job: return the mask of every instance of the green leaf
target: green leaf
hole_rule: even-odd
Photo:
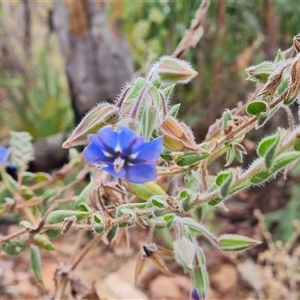
[[[136,184],[130,183],[130,186],[135,195],[139,197],[140,199],[144,200],[148,200],[151,196],[158,195],[163,195],[167,194],[165,192],[157,183],[153,182],[146,182],[148,183],[140,184]]]
[[[13,256],[17,256],[21,253],[26,250],[27,246],[25,242],[18,240],[11,240],[2,244],[2,250],[8,254]]]
[[[294,152],[283,153],[276,158],[274,162],[274,164],[272,168],[272,172],[275,172],[279,170],[296,160],[300,158],[300,153],[297,151],[292,151]]]
[[[268,169],[272,167],[274,160],[277,148],[278,145],[280,141],[280,132],[279,130],[275,136],[275,139],[272,144],[271,144],[266,148],[264,145],[265,150],[260,152],[264,152],[264,160],[266,168]]]
[[[224,171],[218,174],[215,181],[216,185],[220,187],[220,193],[223,198],[227,197],[229,195],[230,191],[230,187],[232,186],[234,179],[234,175],[233,170],[229,169],[231,170]]]
[[[175,86],[175,84],[169,86],[164,89],[163,88],[162,94],[163,92],[164,97],[166,100],[167,102],[170,98],[172,93]],[[177,114],[181,104],[180,103],[173,106],[172,107],[169,111],[168,114],[174,117],[176,117]],[[174,112],[174,116],[173,114]]]
[[[231,145],[227,148],[226,155],[226,163],[224,167],[227,167],[232,163],[236,156],[236,151]]]
[[[34,234],[34,242],[39,246],[47,250],[54,250],[55,248],[54,246],[49,240],[46,236],[40,234],[36,234],[35,236]]]
[[[22,182],[23,184],[31,181],[35,180],[35,174],[31,172],[24,172],[20,175],[22,175]]]
[[[12,162],[16,165],[18,169],[25,168],[29,162],[33,159],[34,151],[33,147],[31,143],[32,138],[30,134],[27,132],[16,132],[12,131],[11,133],[11,137],[10,144],[12,147],[12,151],[11,158]]]
[[[149,141],[152,136],[153,131],[157,123],[157,119],[159,114],[158,109],[154,104],[153,105],[147,106],[142,106],[141,109],[142,111],[140,115],[139,120],[141,122],[142,126],[142,135],[145,136],[146,141]]]
[[[274,114],[279,110],[280,106],[275,106],[275,107],[268,111],[268,113],[259,115],[257,123],[257,128],[259,128],[266,124],[269,119],[271,119]]]
[[[219,242],[220,249],[223,251],[238,251],[245,250],[257,245],[261,244],[261,242],[253,239],[238,235],[225,234],[220,236],[218,240]]]
[[[36,196],[34,192],[32,191],[31,191],[30,187],[23,185],[22,185],[20,189],[21,193],[21,195],[25,200],[29,200],[35,197]]]
[[[147,80],[141,77],[139,77],[135,79],[134,84],[130,90],[130,91],[126,97],[125,96],[124,102],[130,102],[136,100],[138,96],[139,96],[141,92],[145,87],[147,83]]]
[[[101,233],[104,231],[104,226],[96,224],[93,226],[93,230],[98,233],[100,234]]]
[[[272,147],[273,144],[277,142],[275,141],[279,138],[275,135],[270,136],[266,137],[262,140],[261,140],[257,148],[257,154],[261,157],[265,157],[266,154],[269,148]]]
[[[100,225],[103,225],[104,223],[104,219],[102,215],[98,213],[94,213],[93,215],[94,221],[95,222]]]
[[[280,62],[284,61],[284,58],[282,53],[280,49],[279,48],[277,54],[275,58],[275,62]]]
[[[284,99],[283,103],[286,105],[291,105],[297,98],[297,94],[296,96],[286,99]]]
[[[181,239],[174,241],[173,245],[175,257],[176,261],[180,264],[185,268],[189,269],[193,269],[195,258],[196,251],[196,247],[195,244],[185,237],[182,237]]]
[[[133,209],[127,208],[124,208],[120,209],[120,211],[122,215],[126,215],[127,214],[131,216],[132,222],[135,222],[137,220],[137,216],[135,211]]]
[[[99,129],[108,124],[113,124],[117,122],[119,118],[119,113],[117,108],[113,105],[109,103],[99,103],[96,107],[92,108],[86,115],[74,130],[68,139],[63,143],[62,148],[68,148],[73,147],[78,145],[82,145],[86,143],[88,138],[88,134],[96,133]]]
[[[250,182],[253,184],[260,184],[267,180],[271,175],[271,172],[267,170],[266,171],[262,171],[255,175],[250,179]]]
[[[222,118],[222,129],[224,130],[227,126],[228,121],[233,120],[233,118],[230,110],[226,109],[223,113]]]
[[[198,153],[190,152],[186,152],[188,153],[180,154],[179,154],[174,157],[174,161],[176,162],[178,166],[186,166],[191,165],[210,156],[210,153],[206,152]]]
[[[215,244],[215,238],[213,234],[204,226],[195,220],[191,218],[187,217],[185,217],[181,219],[184,226],[188,227],[191,232],[195,233],[199,233],[203,235],[211,242],[214,244]]]
[[[167,84],[186,83],[188,82],[195,77],[198,73],[194,70],[191,67],[188,63],[182,60],[180,60],[176,58],[168,56],[163,56],[160,60],[154,67],[162,82],[162,83]]]
[[[196,290],[198,295],[199,295],[199,299],[202,299],[202,296],[206,294],[209,287],[209,282],[208,275],[206,269],[207,268],[203,265],[199,266],[196,266],[192,271],[192,283],[193,289],[195,289]]]
[[[294,150],[296,151],[300,151],[300,140],[297,140],[295,144],[294,145]]]
[[[168,111],[168,115],[174,117],[174,119],[177,115],[179,111],[181,104],[179,103],[175,105],[171,107],[172,108]],[[173,84],[172,86],[174,86]]]
[[[46,220],[46,223],[49,224],[57,224],[62,222],[64,218],[75,216],[77,220],[78,221],[83,220],[89,217],[90,216],[90,212],[85,212],[69,210],[55,210],[57,211],[52,211],[48,216]],[[54,238],[58,237],[61,233],[61,230],[54,230],[50,229],[52,230],[47,230],[46,233],[50,238]]]
[[[7,190],[13,194],[18,190],[18,185],[17,181],[14,180],[9,174],[5,172],[5,170],[0,167],[0,172],[2,180],[3,183]]]
[[[170,153],[172,152],[169,151],[165,151],[167,152],[163,152],[160,156],[162,156],[160,157],[167,161],[173,161],[173,158],[171,154]]]
[[[246,110],[247,113],[252,116],[258,116],[263,113],[266,113],[268,108],[266,102],[258,100],[251,102],[247,105]]]
[[[87,185],[76,198],[75,202],[74,203],[74,209],[84,211],[91,211],[91,209],[88,204],[89,202],[89,193],[92,188],[94,184],[94,180],[95,179],[91,178],[89,184],[87,184]]]
[[[163,220],[167,223],[167,228],[170,229],[172,227],[173,223],[174,220],[176,215],[172,213],[168,214],[167,214],[163,216]]]
[[[53,187],[55,188],[47,189],[41,196],[42,202],[44,206],[46,206],[49,200],[50,200],[55,197],[56,197],[56,196],[60,189],[59,187]]]
[[[235,149],[235,156],[237,161],[241,163],[243,163],[243,153],[240,151]]]
[[[254,66],[252,66],[250,67],[245,70],[249,76],[248,79],[252,80],[257,81],[257,80],[263,83],[266,83],[271,73],[272,74],[274,70],[274,63],[266,61]]]
[[[159,210],[163,209],[167,206],[166,199],[169,197],[165,195],[155,195],[150,197],[147,202],[147,207],[155,207],[159,209]]]
[[[32,228],[33,230],[33,226],[32,223],[26,220],[24,220],[20,222],[19,225],[24,228],[27,229],[31,230]]]
[[[280,95],[288,88],[290,81],[290,77],[289,75],[285,75],[285,76],[280,84],[277,89],[278,96],[279,95]]]
[[[220,172],[217,176],[215,180],[216,185],[219,187],[225,182],[228,177],[230,177],[230,173],[227,171],[222,171],[224,172]]]
[[[202,266],[205,266],[206,264],[206,260],[205,255],[202,249],[203,248],[198,247],[197,246],[196,253],[198,260]]]
[[[36,279],[39,283],[44,284],[41,272],[41,257],[39,249],[37,246],[31,245],[30,247],[31,249],[30,254],[31,260],[31,267],[33,271],[34,275]]]
[[[182,207],[184,211],[189,211],[191,208],[191,201],[193,198],[195,194],[190,190],[188,189],[183,189],[177,196],[176,198],[181,202]]]
[[[43,172],[39,172],[35,173],[29,172],[27,171],[22,173],[22,184],[33,181],[37,182],[37,183],[50,181],[51,180],[51,176],[48,174]]]
[[[207,203],[211,206],[215,206],[219,204],[221,201],[222,203],[223,198],[219,197],[217,197],[213,199],[209,202]]]

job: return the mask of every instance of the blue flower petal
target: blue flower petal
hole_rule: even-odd
[[[125,167],[126,171],[125,178],[126,179],[130,182],[135,183],[145,183],[150,181],[154,181],[156,178],[156,165],[154,164],[150,164],[141,163],[131,166],[127,166]]]
[[[0,147],[0,164],[2,164],[6,163],[7,159],[9,155],[9,151],[4,147]]]
[[[111,152],[111,153],[114,152],[119,140],[119,133],[113,130],[113,127],[110,125],[108,125],[101,128],[96,135],[98,135],[97,136],[103,144],[106,149],[106,151]]]
[[[138,144],[136,147],[135,144],[132,148],[132,152],[131,155],[133,155],[135,163],[136,162],[141,161],[156,162],[158,158],[162,151],[162,137],[159,137],[149,142]],[[134,156],[137,154],[136,158]]]
[[[135,132],[129,128],[124,126],[119,126],[119,130],[118,135],[119,133],[118,140],[118,144],[121,150],[122,154],[126,156],[129,155],[130,155],[132,146],[137,140],[138,138]]]
[[[200,300],[200,298],[196,289],[193,289],[191,293],[192,299],[195,300]]]
[[[101,140],[99,140],[98,136],[94,134],[90,135],[89,136],[90,144],[84,149],[83,153],[84,157],[89,163],[94,164],[100,164],[114,161],[114,156],[107,152],[107,150],[103,144]]]
[[[106,162],[107,166],[102,168],[102,170],[106,171],[107,172],[113,176],[117,178],[125,178],[126,171],[123,169],[119,170],[121,171],[117,173],[114,168],[114,167],[113,163],[107,163]]]

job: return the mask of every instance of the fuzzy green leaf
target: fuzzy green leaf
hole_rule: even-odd
[[[50,242],[46,236],[40,234],[36,234],[35,236],[34,234],[34,242],[39,246],[47,250],[53,250],[55,249],[54,245]]]
[[[169,161],[173,161],[173,158],[171,154],[170,153],[172,152],[167,151],[169,152],[164,152],[160,155],[164,160]]]
[[[279,48],[277,54],[275,58],[275,62],[280,62],[284,61],[284,58],[281,50]]]
[[[63,143],[62,148],[69,148],[74,146],[86,144],[89,134],[96,133],[99,129],[108,124],[113,124],[117,122],[119,117],[118,109],[114,105],[107,103],[100,103],[95,107],[90,110],[74,130],[68,139]]]
[[[87,211],[91,211],[91,209],[88,204],[89,202],[89,193],[92,188],[94,184],[94,182],[93,178],[91,178],[89,184],[87,184],[87,185],[76,198],[75,202],[74,203],[74,209],[76,210]]]
[[[257,123],[256,129],[261,127],[266,124],[269,119],[271,119],[274,114],[279,110],[280,106],[275,106],[275,107],[271,109],[271,110],[267,112],[269,113],[259,115]]]
[[[252,184],[260,184],[267,180],[271,175],[271,172],[266,170],[267,171],[262,171],[252,177],[250,180]]]
[[[153,182],[146,182],[148,183],[140,184],[136,184],[130,183],[130,186],[135,195],[137,195],[140,199],[144,200],[148,200],[151,196],[158,195],[165,195],[165,192],[157,183]]]
[[[187,153],[177,155],[174,159],[177,164],[178,165],[184,167],[182,166],[187,166],[193,164],[210,156],[210,153],[206,152],[198,153],[191,152],[187,152]]]
[[[90,213],[91,212],[87,212],[68,210],[55,210],[57,211],[52,211],[48,216],[46,220],[46,223],[49,224],[55,224],[60,223],[64,220],[63,219],[68,217],[75,216],[77,221],[83,220],[89,217]],[[47,230],[46,233],[50,238],[54,238],[58,237],[61,233],[61,230],[57,230],[51,229],[52,230]]]
[[[199,266],[196,266],[192,271],[192,281],[193,289],[196,290],[198,295],[199,295],[199,299],[202,299],[202,296],[206,294],[209,287],[209,282],[208,275],[206,269],[207,268],[203,265]]]
[[[268,150],[276,141],[278,139],[276,135],[271,135],[273,136],[266,137],[262,140],[260,142],[257,148],[257,153],[260,157],[264,157],[266,154]]]
[[[192,69],[190,65],[186,62],[173,57],[168,57],[166,56],[161,58],[159,62],[155,65],[156,71],[160,78],[162,82],[162,83],[167,84],[186,83],[188,82],[198,74],[195,70]]]
[[[288,87],[290,82],[290,76],[288,75],[286,75],[283,79],[281,83],[280,84],[277,89],[277,92],[280,96]]]
[[[193,269],[195,258],[196,251],[196,247],[195,244],[185,237],[180,238],[182,239],[176,240],[173,244],[174,252],[176,260],[176,261],[184,267],[189,269]]]
[[[230,187],[232,186],[234,179],[234,174],[232,170],[231,169],[226,171],[225,171],[218,174],[216,179],[215,181],[216,185],[220,187],[220,192],[221,196],[225,198],[226,197],[229,195],[230,191]]]
[[[223,251],[239,251],[248,249],[261,243],[262,242],[252,239],[243,236],[235,235],[225,234],[220,236],[218,240],[219,242],[220,249]]]
[[[251,102],[247,105],[246,110],[247,113],[252,116],[258,116],[263,113],[266,113],[268,108],[266,102],[258,100]]]
[[[233,120],[233,117],[231,111],[227,109],[227,110],[224,111],[222,117],[222,129],[224,130],[227,126],[228,121]]]
[[[265,151],[260,151],[263,152],[264,152],[264,160],[266,168],[268,169],[272,167],[274,160],[277,148],[278,145],[280,141],[280,132],[279,130],[275,136],[275,139],[272,144],[268,145],[267,149],[264,145]],[[262,148],[264,147],[262,146],[261,146]]]
[[[168,115],[174,117],[174,119],[177,115],[179,111],[181,104],[179,103],[175,105],[171,107],[171,108],[168,113]]]
[[[283,153],[276,158],[274,162],[274,164],[272,168],[272,171],[275,172],[281,169],[291,163],[300,158],[300,152],[296,151],[291,151],[293,152]]]
[[[26,250],[27,246],[25,242],[24,241],[16,240],[11,240],[2,244],[2,250],[8,254],[13,256],[17,256],[21,253]]]
[[[35,277],[38,282],[42,284],[43,284],[43,280],[41,272],[41,257],[39,248],[37,246],[31,245],[30,248],[31,266],[32,269]]]
[[[25,168],[26,168],[27,164],[33,159],[34,154],[34,150],[31,142],[32,138],[30,134],[27,132],[13,132],[15,131],[11,132],[11,138],[10,143],[12,147],[12,151],[11,158],[12,162],[16,165],[18,169]]]

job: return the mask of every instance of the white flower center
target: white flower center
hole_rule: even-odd
[[[120,157],[118,157],[114,160],[114,164],[113,162],[115,172],[118,173],[122,170],[123,166],[124,166],[125,160]]]

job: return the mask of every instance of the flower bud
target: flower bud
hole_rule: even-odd
[[[118,111],[116,107],[108,103],[100,103],[100,104],[88,112],[79,124],[74,130],[70,137],[63,143],[62,148],[69,148],[74,146],[86,144],[87,142],[87,138],[89,134],[95,133],[101,128],[106,125],[116,123],[119,117]]]
[[[195,151],[199,150],[196,143],[195,143],[193,134],[189,128],[185,123],[179,121],[172,117],[167,116],[159,128],[163,135],[164,136],[163,141],[163,145],[168,149],[172,151],[186,151],[191,150]]]
[[[299,53],[300,51],[300,34],[296,35],[293,39],[293,45],[297,52]]]
[[[223,251],[238,251],[245,250],[257,245],[261,244],[261,241],[259,241],[242,236],[238,235],[225,234],[220,236],[218,240],[219,242],[220,249]]]
[[[173,57],[165,56],[160,59],[160,60],[154,67],[162,82],[168,84],[183,83],[187,83],[197,75],[198,73],[194,70],[191,67],[187,62],[177,59]]]
[[[254,66],[251,66],[245,70],[248,76],[247,80],[256,81],[260,81],[264,83],[266,83],[270,74],[272,74],[274,71],[274,63],[267,61],[266,61]]]

